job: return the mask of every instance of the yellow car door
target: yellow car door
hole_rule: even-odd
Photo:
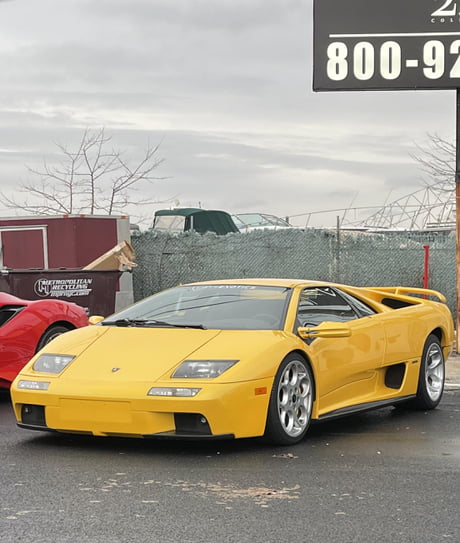
[[[316,385],[316,400],[317,416],[352,405],[374,401],[378,383],[379,371],[383,364],[385,351],[385,332],[380,315],[372,311],[360,312],[338,290],[328,287],[305,288],[300,295],[297,317],[298,326],[322,330],[317,336],[306,340],[308,354],[312,362]]]

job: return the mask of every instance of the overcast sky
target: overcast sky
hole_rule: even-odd
[[[313,0],[13,0],[0,2],[0,187],[11,194],[19,184],[31,179],[25,165],[40,166],[44,157],[51,161],[56,151],[54,143],[76,144],[85,128],[105,128],[115,145],[136,158],[148,142],[161,143],[159,153],[165,160],[156,173],[168,178],[145,190],[145,195],[163,202],[156,207],[195,206],[238,212],[260,211],[285,216],[352,206],[376,206],[421,188],[421,168],[411,157],[416,145],[426,144],[428,132],[453,140],[455,128],[455,91],[419,91],[316,93],[312,91],[312,52]],[[0,213],[4,216],[15,214],[0,203]]]

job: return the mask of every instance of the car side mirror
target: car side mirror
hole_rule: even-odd
[[[104,320],[104,316],[94,315],[92,316],[90,316],[88,320],[90,325],[95,325],[99,323]]]
[[[319,326],[313,327],[298,327],[297,331],[299,335],[302,339],[311,339],[319,337],[324,338],[340,338],[347,337],[351,336],[351,329],[347,324],[331,322],[322,322]]]

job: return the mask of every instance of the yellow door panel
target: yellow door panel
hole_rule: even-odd
[[[384,361],[384,345],[385,339],[384,330],[377,315],[348,322],[351,332],[350,337],[324,338],[315,339],[311,344],[309,349],[312,359],[317,361],[315,369],[317,385],[317,398],[322,413],[328,411],[338,403],[352,404],[361,402],[361,398],[373,393],[376,385],[377,371],[382,365]]]

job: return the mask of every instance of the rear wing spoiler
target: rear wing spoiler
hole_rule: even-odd
[[[444,295],[439,292],[434,290],[421,288],[411,287],[405,287],[399,286],[397,287],[366,287],[372,290],[389,293],[396,295],[402,295],[419,294],[425,296],[432,296],[438,298],[440,302],[446,303],[446,299]]]

